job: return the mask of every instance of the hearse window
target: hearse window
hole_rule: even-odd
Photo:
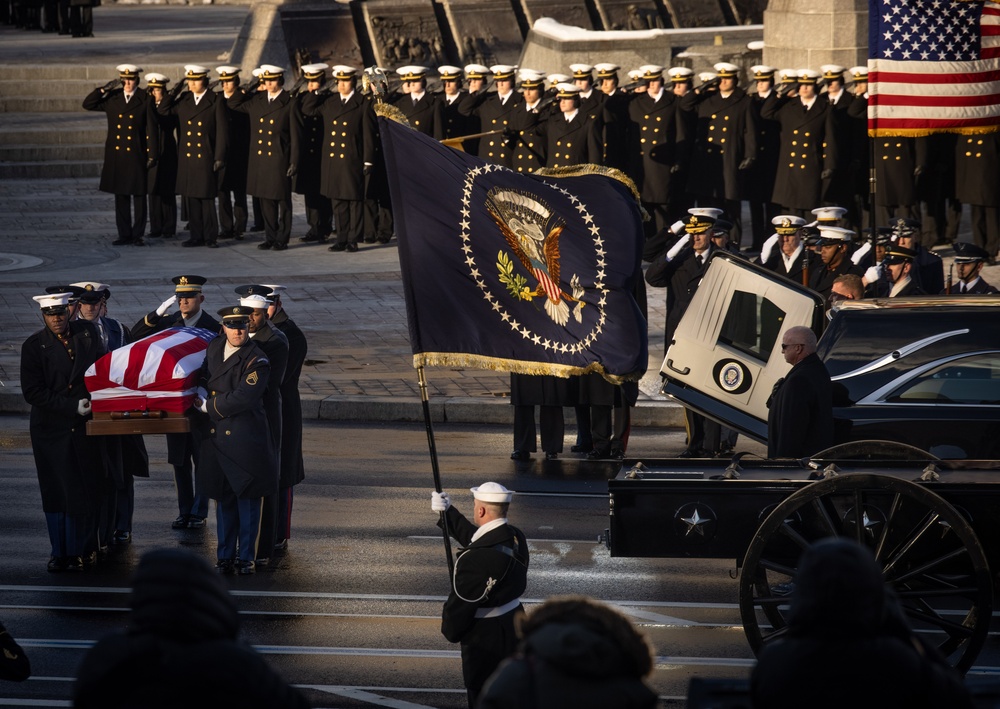
[[[931,370],[890,395],[886,400],[895,403],[945,403],[983,405],[1000,405],[1000,354],[993,353],[968,357],[947,363]]]
[[[718,342],[735,349],[764,363],[768,361],[777,341],[785,314],[775,303],[755,293],[735,290],[721,328]]]

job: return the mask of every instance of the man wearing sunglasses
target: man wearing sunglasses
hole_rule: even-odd
[[[818,339],[809,327],[796,326],[788,329],[782,337],[781,348],[785,361],[793,367],[787,375],[776,383],[768,402],[768,458],[803,458],[833,446],[832,386],[829,373],[816,353]]]

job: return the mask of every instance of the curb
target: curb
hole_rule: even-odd
[[[422,401],[418,398],[396,398],[361,396],[337,396],[323,397],[307,395],[302,397],[302,414],[304,420],[375,422],[395,422],[416,423],[424,421]],[[429,401],[432,423],[447,423],[497,425],[513,426],[513,410],[507,399],[487,399],[476,397],[449,397]],[[641,400],[632,410],[631,422],[633,426],[674,428],[684,426],[683,407],[671,401]],[[24,400],[19,387],[0,388],[0,414],[28,414],[31,408]]]

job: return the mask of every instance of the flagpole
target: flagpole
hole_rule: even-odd
[[[436,448],[430,412],[428,390],[423,366],[417,367],[420,392],[429,452],[431,460],[435,491],[441,493],[442,488]],[[440,515],[445,551],[450,578],[452,577],[454,565],[446,513],[442,511]]]

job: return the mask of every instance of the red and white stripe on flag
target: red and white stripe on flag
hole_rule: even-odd
[[[869,0],[869,42],[868,129],[871,136],[920,136],[943,132],[971,134],[992,132],[1000,129],[1000,5],[990,0]]]
[[[193,404],[198,377],[208,344],[217,335],[207,330],[177,327],[165,330],[108,353],[92,365],[85,374],[85,384],[92,397],[92,406],[95,411],[127,411],[151,409],[182,413]]]

